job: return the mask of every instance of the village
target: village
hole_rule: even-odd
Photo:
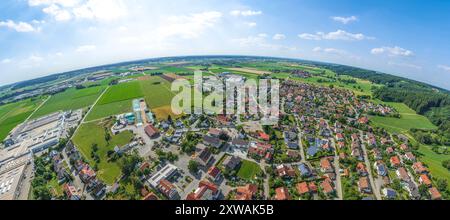
[[[110,154],[119,157],[136,157],[127,175],[136,177],[133,187],[140,187],[134,199],[153,200],[163,199],[176,200],[264,200],[337,200],[426,199],[441,200],[440,192],[431,184],[429,171],[415,156],[407,137],[392,135],[382,130],[370,126],[368,115],[374,114],[392,117],[396,114],[394,109],[356,97],[348,90],[316,86],[287,80],[281,85],[282,109],[279,124],[274,126],[263,126],[258,123],[258,116],[244,115],[239,117],[227,115],[191,115],[163,121],[157,121],[143,99],[135,99],[132,103],[132,112],[115,116],[114,124],[109,128],[112,136],[127,131],[133,133],[133,140],[124,146],[116,146]],[[53,150],[47,154],[63,187],[65,199],[116,199],[123,195],[122,179],[110,186],[97,179],[96,169],[87,163],[71,140],[62,151]],[[66,174],[59,174],[64,167]]]

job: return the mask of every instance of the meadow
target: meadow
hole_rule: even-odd
[[[86,118],[87,121],[91,121],[131,111],[132,100],[136,98],[144,98],[147,104],[156,115],[157,119],[166,119],[170,115],[174,116],[170,109],[171,101],[175,94],[171,92],[170,83],[158,76],[150,76],[143,79],[127,83],[124,83],[112,86],[101,98]]]
[[[387,117],[375,116],[371,117],[372,123],[376,126],[382,127],[391,132],[396,133],[403,133],[408,132],[411,128],[428,129],[432,130],[438,128],[430,122],[425,116],[419,115],[413,110],[404,104],[400,103],[385,102],[383,103],[395,108],[400,114],[400,118]]]
[[[59,93],[53,96],[40,108],[33,114],[32,118],[36,118],[50,114],[59,111],[77,110],[78,109],[85,108],[93,104],[104,90],[107,87],[103,86],[97,86],[93,87],[82,89],[71,88],[65,91],[66,92]]]
[[[100,158],[100,162],[97,164],[98,170],[97,174],[100,180],[104,181],[106,184],[111,185],[120,177],[121,173],[121,169],[119,164],[117,161],[113,162],[108,160],[107,152],[114,149],[115,146],[123,146],[131,141],[134,135],[129,131],[125,131],[117,135],[111,135],[111,140],[107,143],[104,137],[105,135],[105,131],[104,127],[111,127],[111,121],[104,120],[106,121],[87,123],[82,125],[74,136],[73,141],[76,146],[84,157],[92,167],[97,163],[92,159],[91,155],[93,143],[98,145],[98,154]]]
[[[247,160],[243,160],[240,168],[237,174],[237,176],[243,179],[250,180],[252,180],[255,176],[261,172],[262,172],[260,166],[254,162],[252,162]]]
[[[19,124],[24,122],[34,111],[38,106],[42,103],[43,99],[29,99],[1,106],[0,107],[0,141],[2,141],[8,136],[9,132],[13,129]]]

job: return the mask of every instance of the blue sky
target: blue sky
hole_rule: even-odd
[[[339,63],[368,68],[406,77],[450,89],[450,1],[388,0],[342,0],[338,1],[314,0],[252,0],[248,1],[228,0],[174,0],[170,1],[136,0],[1,0],[0,8],[0,85],[74,69],[129,60],[164,56],[230,54],[272,56],[296,58]]]

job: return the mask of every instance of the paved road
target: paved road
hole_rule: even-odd
[[[35,113],[36,112],[52,97],[50,95],[46,100],[39,105],[32,113],[33,114],[31,114],[27,117],[23,123],[29,122],[28,121]]]
[[[360,135],[361,147],[363,151],[364,158],[367,170],[369,176],[369,180],[372,187],[372,190],[377,200],[381,200],[381,196],[380,191],[375,183],[372,173],[372,170],[370,162],[368,156],[367,150],[362,138],[363,133],[364,132],[360,131]]]
[[[302,162],[306,162],[306,160],[304,148],[302,140],[303,134],[302,129],[300,127],[300,123],[298,118],[299,116],[297,115],[293,118],[295,118],[297,124],[299,144],[301,159]]]
[[[334,163],[336,178],[336,189],[338,197],[339,200],[343,200],[343,195],[341,178],[339,161],[339,157],[337,151],[335,142],[334,138],[330,138],[331,141],[334,148],[335,155],[334,159]]]

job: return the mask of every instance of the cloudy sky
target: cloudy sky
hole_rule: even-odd
[[[208,55],[231,54],[272,56],[298,58],[347,64],[381,71],[414,79],[450,89],[450,5],[450,1],[388,0],[343,0],[337,1],[313,0],[240,0],[172,0],[168,1],[144,0],[1,0],[0,5],[0,85],[74,69],[123,61],[164,56],[191,55]]]

